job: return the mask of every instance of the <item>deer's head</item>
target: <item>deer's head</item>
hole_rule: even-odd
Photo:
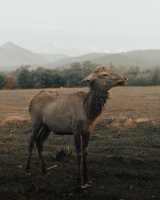
[[[106,67],[97,67],[95,71],[90,74],[85,78],[81,81],[89,84],[91,88],[100,89],[98,90],[103,90],[107,91],[113,87],[124,85],[126,84],[127,78],[126,77],[121,75]]]

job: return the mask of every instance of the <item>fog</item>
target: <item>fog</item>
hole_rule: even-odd
[[[8,41],[12,41],[19,45],[37,52],[48,53],[55,53],[75,55],[92,52],[116,52],[137,49],[160,49],[160,1],[156,0],[123,0],[119,1],[115,0],[83,0],[79,1],[73,0],[33,0],[16,0],[12,1],[8,0],[0,0],[0,45]]]

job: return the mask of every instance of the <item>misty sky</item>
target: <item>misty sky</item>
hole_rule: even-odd
[[[91,52],[113,52],[130,50],[135,49],[149,49],[160,48],[160,0],[0,0],[0,45],[8,41],[11,41],[26,48],[39,52],[56,53],[64,53],[72,55],[76,55]]]

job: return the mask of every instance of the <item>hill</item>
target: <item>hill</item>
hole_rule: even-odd
[[[11,42],[8,42],[6,43],[0,47],[0,70],[12,70],[22,65],[42,65],[46,64],[50,62],[54,62],[67,56],[63,55],[52,55],[33,53],[35,52],[30,51],[19,46]]]
[[[1,46],[0,47],[0,71],[5,70],[14,70],[20,66],[23,65],[31,65],[35,67],[40,66],[47,68],[68,67],[72,63],[76,62],[80,62],[81,63],[86,61],[90,61],[96,64],[104,65],[108,65],[112,64],[116,66],[123,66],[127,67],[132,66],[139,66],[145,69],[157,66],[160,66],[160,50],[139,50],[117,53],[92,53],[83,55],[76,57],[71,57],[61,54],[39,54],[23,48],[11,42],[8,42]]]
[[[131,51],[119,53],[110,54],[106,53],[93,53],[76,57],[69,58],[60,60],[57,62],[51,63],[50,62],[49,67],[54,67],[67,66],[72,63],[75,62],[79,62],[90,61],[96,64],[109,65],[112,63],[113,65],[118,66],[127,66],[125,67],[134,66],[139,66],[143,68],[148,68],[156,66],[160,66],[160,50],[137,50],[135,51]]]

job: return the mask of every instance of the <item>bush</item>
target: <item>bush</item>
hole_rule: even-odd
[[[2,73],[0,73],[0,89],[2,89],[4,87],[6,79],[6,76]]]
[[[15,84],[13,79],[16,79],[16,83],[18,88],[43,88],[58,87],[63,86],[68,87],[73,87],[80,86],[81,84],[81,80],[89,74],[95,69],[96,65],[97,64],[94,64],[89,61],[84,61],[86,62],[80,63],[77,62],[70,65],[70,68],[61,69],[61,70],[46,69],[41,67],[42,68],[33,69],[32,70],[30,66],[25,66],[21,67],[14,73],[14,77],[12,77],[12,82],[10,78],[8,81],[8,84],[12,86],[14,82],[14,87],[8,87],[10,88],[14,88]],[[140,69],[138,66],[126,68],[111,66],[112,69],[116,69],[117,71],[122,72],[126,74],[128,78],[128,85],[135,86],[160,85],[160,67],[156,67],[151,69],[145,70]],[[4,74],[0,74],[0,88],[4,88],[5,82],[7,83],[6,78]]]
[[[28,88],[33,88],[34,84],[33,83],[33,76],[31,71],[26,67],[22,67],[19,71],[17,77],[17,86],[20,88],[25,88],[23,89]]]

